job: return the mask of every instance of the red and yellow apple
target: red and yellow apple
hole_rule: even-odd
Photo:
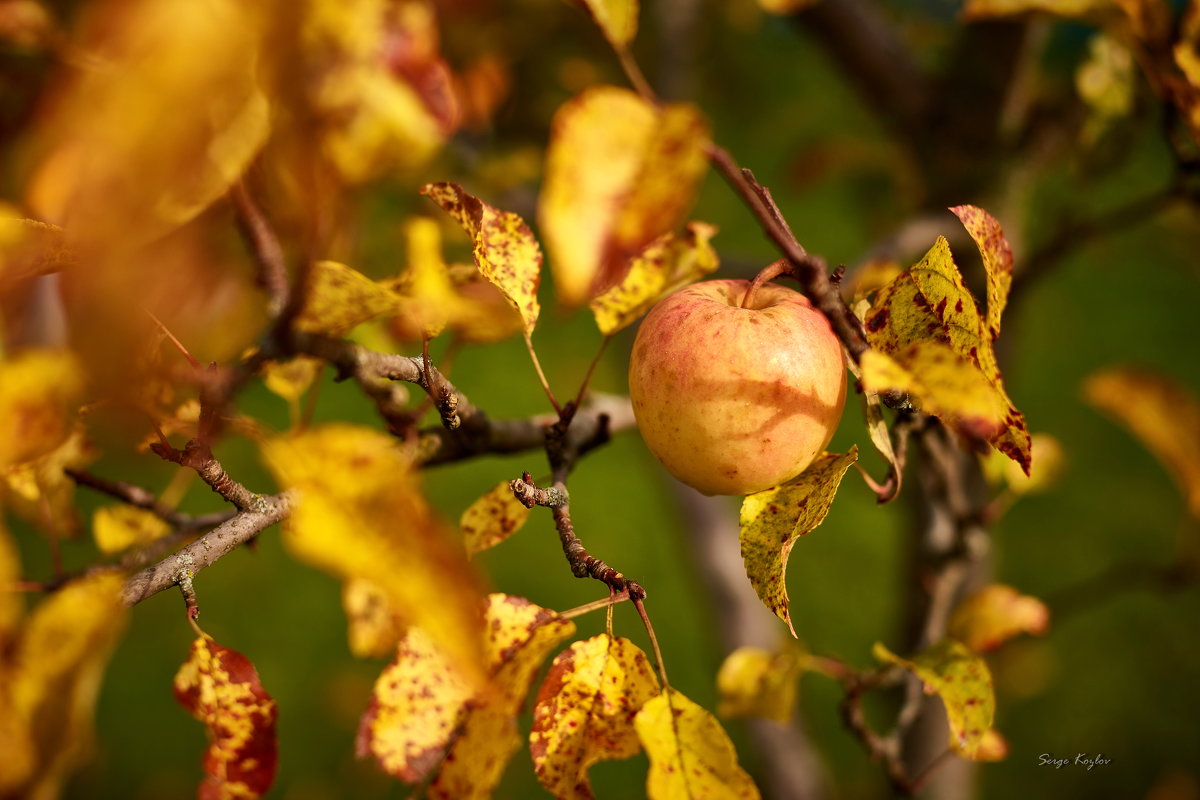
[[[741,307],[751,282],[741,280],[716,280],[693,284],[661,300],[643,320],[634,344],[629,371],[630,396],[637,422],[647,446],[673,476],[706,494],[745,495],[777,486],[802,472],[827,446],[839,422],[845,402],[846,376],[841,346],[826,317],[798,292],[770,282],[757,288],[746,308]]]

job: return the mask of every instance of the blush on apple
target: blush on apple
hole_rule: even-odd
[[[634,344],[629,373],[630,395],[637,422],[649,449],[676,478],[706,494],[743,495],[772,488],[801,473],[827,446],[840,420],[845,401],[846,377],[841,345],[825,317],[800,293],[769,282],[757,288],[747,308],[741,307],[751,282],[740,280],[714,280],[691,285],[658,302],[642,323]]]

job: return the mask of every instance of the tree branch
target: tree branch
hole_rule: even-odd
[[[262,497],[259,509],[242,511],[178,552],[130,577],[125,583],[122,594],[123,603],[130,607],[180,582],[184,575],[191,577],[256,536],[268,527],[284,519],[291,511],[292,497],[287,493]]]
[[[269,300],[269,313],[272,318],[278,317],[287,304],[289,293],[289,282],[285,256],[280,242],[268,220],[251,196],[243,180],[235,183],[229,191],[236,210],[238,227],[258,268],[257,279],[259,284],[267,293]]]

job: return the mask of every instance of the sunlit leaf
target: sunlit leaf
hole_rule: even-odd
[[[452,88],[449,69],[441,57],[434,9],[430,3],[410,0],[386,4],[377,0],[314,0],[300,6],[302,54],[310,76],[309,97],[318,122],[323,149],[344,180],[354,184],[374,177],[388,169],[417,167],[430,159],[458,125],[458,104]]]
[[[1034,433],[1031,437],[1032,466],[1028,475],[1015,463],[997,451],[991,453],[984,461],[984,471],[989,480],[998,483],[1003,482],[1011,493],[1017,496],[1047,492],[1059,483],[1066,468],[1067,457],[1062,445],[1055,437],[1042,433]]]
[[[720,260],[708,241],[716,232],[716,227],[700,222],[690,222],[682,235],[667,233],[653,241],[631,259],[629,270],[621,281],[591,301],[590,306],[602,334],[608,336],[626,327],[645,313],[663,296],[716,270]]]
[[[406,624],[419,625],[435,639],[470,682],[478,684],[483,678],[480,640],[482,599],[476,577],[460,548],[453,543],[420,492],[411,463],[392,437],[371,429],[342,424],[331,424],[267,442],[263,448],[264,458],[281,486],[299,491],[294,513],[285,526],[284,543],[294,555],[346,580],[361,578],[375,583],[385,594],[390,605]]]
[[[107,572],[73,581],[41,602],[30,614],[16,644],[10,679],[4,685],[11,690],[12,719],[24,729],[33,759],[33,770],[25,777],[24,787],[14,797],[57,797],[68,774],[88,758],[92,742],[92,719],[101,679],[113,649],[125,627],[126,613],[119,600],[123,580],[119,574]]]
[[[968,757],[973,756],[993,722],[995,706],[992,677],[985,661],[961,643],[953,639],[946,639],[928,648],[909,660],[894,654],[878,642],[873,651],[876,658],[884,662],[896,664],[914,673],[925,685],[926,693],[937,693],[944,703],[950,728],[951,744],[956,751]]]
[[[78,401],[83,385],[82,367],[68,351],[50,350],[26,350],[5,361],[0,361],[0,468],[38,458],[52,451],[64,442],[72,431],[73,416],[71,406]]]
[[[783,16],[789,16],[800,12],[816,4],[819,0],[758,0],[758,4],[763,10],[776,15]]]
[[[405,304],[404,315],[420,329],[423,338],[432,338],[440,334],[450,320],[457,317],[462,303],[449,276],[442,254],[441,230],[435,221],[425,217],[414,217],[404,226],[407,256],[407,297],[412,301]]]
[[[787,562],[796,540],[820,525],[826,516],[845,472],[857,459],[857,446],[844,455],[827,453],[817,458],[801,475],[784,485],[746,496],[742,503],[740,514],[740,535],[741,553],[748,577],[758,596],[770,610],[786,622],[795,636],[790,617],[785,577]]]
[[[1004,235],[1000,223],[985,210],[971,205],[961,205],[950,209],[961,221],[978,246],[982,258],[987,280],[987,301],[986,324],[993,339],[999,334],[1001,315],[1006,304],[1012,281],[1013,257],[1012,249]]]
[[[516,213],[498,210],[467,193],[456,183],[435,183],[422,187],[422,193],[430,197],[460,224],[472,239],[476,264],[485,278],[494,284],[519,311],[525,324],[526,334],[534,329],[540,310],[537,296],[542,260],[541,249],[526,223]]]
[[[781,723],[790,723],[795,709],[798,679],[804,664],[804,654],[793,645],[774,652],[754,647],[741,647],[729,654],[722,663],[717,675],[717,687],[720,694],[718,713],[724,717],[761,717]]]
[[[116,553],[129,547],[147,544],[164,536],[170,531],[170,526],[153,512],[132,506],[125,504],[101,507],[95,511],[93,517],[93,535],[97,546],[102,553]]]
[[[473,688],[432,637],[418,627],[410,630],[401,642],[396,660],[381,674],[359,729],[359,753],[373,755],[387,772],[409,782],[425,780],[435,768],[439,772],[429,791],[431,797],[460,798],[487,798],[499,780],[509,759],[520,743],[515,720],[533,677],[552,648],[574,632],[574,624],[521,598],[497,594],[490,596],[482,628],[485,632],[486,669],[490,682],[480,689]]]
[[[985,732],[976,750],[969,758],[979,762],[998,762],[1006,759],[1010,751],[1010,747],[1006,739],[992,727]]]
[[[379,316],[396,311],[400,303],[394,292],[351,268],[333,261],[319,261],[313,265],[309,275],[304,304],[294,323],[297,330],[338,336],[360,324]]]
[[[1087,59],[1080,63],[1075,73],[1075,89],[1088,108],[1088,115],[1080,134],[1084,146],[1094,145],[1110,128],[1133,113],[1136,106],[1139,78],[1137,65],[1133,54],[1127,46],[1112,36],[1098,33],[1089,39]],[[1179,46],[1176,50],[1178,62]]]
[[[366,579],[354,578],[344,582],[342,590],[342,605],[347,618],[349,646],[352,654],[359,658],[385,657],[393,652],[403,633],[401,618],[389,604],[388,594],[376,584]]]
[[[51,145],[33,180],[30,200],[42,218],[59,224],[87,242],[148,241],[194,217],[221,196],[238,179],[267,139],[271,107],[257,80],[263,21],[258,10],[233,0],[198,3],[184,0],[112,0],[95,5],[73,45],[103,68],[77,69],[53,112],[45,117],[43,133]]]
[[[1081,20],[1116,29],[1125,34],[1152,44],[1163,45],[1167,43],[1171,22],[1170,5],[1160,0],[967,0],[961,13],[966,21],[1023,16],[1033,14],[1043,14],[1070,20]]]
[[[83,424],[77,420],[70,434],[57,448],[35,459],[0,469],[0,496],[7,509],[47,532],[59,536],[72,536],[80,530],[80,523],[75,505],[75,483],[64,471],[69,468],[80,469],[97,459],[98,453],[85,434]]]
[[[317,359],[301,356],[282,362],[270,362],[266,364],[263,371],[264,383],[268,390],[291,403],[297,402],[311,387],[322,366],[322,362]]]
[[[903,470],[892,442],[891,434],[887,426],[879,393],[868,388],[863,381],[863,372],[860,364],[847,356],[846,361],[848,369],[860,383],[865,407],[865,420],[869,438],[878,453],[887,461],[894,482],[890,497],[878,497],[879,503],[887,502],[899,495],[903,478]],[[864,299],[860,299],[853,307],[854,312],[861,320],[870,304]],[[868,353],[864,353],[863,360],[869,362]],[[872,358],[878,351],[869,351]]]
[[[506,480],[494,487],[473,503],[461,514],[460,525],[468,553],[472,555],[500,543],[522,528],[532,511],[518,501]]]
[[[612,45],[618,48],[623,47],[633,40],[637,33],[639,6],[638,0],[579,0]]]
[[[622,277],[629,259],[661,235],[675,228],[692,205],[699,180],[707,166],[704,148],[708,140],[708,124],[694,106],[679,104],[656,108],[631,91],[609,87],[592,88],[562,106],[555,115],[538,212],[540,227],[551,261],[557,294],[563,302],[578,306]]]
[[[9,217],[10,209],[0,203],[0,287],[27,277],[57,272],[75,263],[77,256],[67,243],[63,230],[57,226],[35,220],[15,216]]]
[[[1200,402],[1194,394],[1168,377],[1137,367],[1118,367],[1096,373],[1089,377],[1084,386],[1084,395],[1089,403],[1129,429],[1147,449],[1157,457],[1177,483],[1193,516],[1200,517]]]
[[[589,767],[600,761],[628,758],[640,750],[633,719],[643,705],[659,693],[659,685],[645,654],[628,639],[602,634],[576,643],[556,657],[538,695],[530,738],[530,748],[536,774],[543,787],[558,798],[584,799],[593,797],[588,774]]]
[[[278,756],[276,729],[277,708],[274,701],[263,687],[252,663],[241,653],[224,647],[207,637],[199,637],[193,643],[189,657],[174,678],[174,694],[181,705],[207,728],[209,744],[203,758],[205,778],[198,792],[200,798],[216,800],[253,799],[260,797],[270,789],[276,775]]]
[[[1022,633],[1039,635],[1045,632],[1049,622],[1049,610],[1043,602],[1035,597],[1021,594],[1014,588],[999,583],[985,587],[964,600],[955,610],[948,624],[948,634],[976,652],[985,652],[996,648],[1009,639]]]
[[[876,392],[891,388],[907,392],[906,384],[927,395],[916,400],[932,403],[928,413],[950,415],[947,421],[970,439],[983,439],[1021,465],[1027,473],[1030,468],[1030,438],[1023,416],[1007,397],[992,346],[992,335],[953,260],[946,240],[940,236],[923,259],[879,291],[864,321],[868,342],[891,362],[875,359],[867,386]],[[947,352],[963,362],[967,369],[956,369]],[[968,395],[960,400],[954,396],[964,392]],[[869,376],[864,366],[864,381]],[[934,374],[923,374],[929,368]]]
[[[738,764],[735,750],[726,733],[711,714],[674,689],[668,689],[645,704],[634,720],[638,736],[650,760],[650,769],[647,779],[647,793],[651,800],[665,800],[709,798],[713,799],[758,798],[759,793],[750,777]]]

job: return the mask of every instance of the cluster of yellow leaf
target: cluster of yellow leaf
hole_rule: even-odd
[[[786,582],[786,566],[793,546],[800,537],[812,531],[824,521],[845,473],[858,457],[857,447],[852,447],[847,454],[826,453],[819,457],[800,475],[781,486],[746,496],[741,506],[739,539],[743,561],[748,577],[758,596],[769,609],[788,624],[789,629],[795,637],[790,615]]]
[[[182,706],[206,726],[210,742],[202,760],[206,776],[197,795],[203,798],[254,800],[266,793],[274,782],[278,759],[276,731],[277,708],[274,701],[263,688],[253,664],[242,653],[223,647],[206,636],[194,640],[188,660],[181,667],[174,680],[174,694]]]
[[[417,625],[433,636],[452,663],[474,685],[481,683],[481,598],[477,579],[461,549],[450,537],[423,497],[411,461],[394,438],[372,429],[343,424],[331,424],[296,435],[271,439],[262,448],[265,461],[281,486],[297,493],[295,509],[284,527],[284,544],[294,555],[347,581],[365,579],[375,586],[405,625]]]
[[[0,754],[0,795],[7,797],[57,797],[68,774],[86,759],[91,745],[91,720],[103,670],[125,624],[125,613],[120,602],[121,577],[114,573],[104,573],[74,581],[41,602],[27,617],[24,613],[22,594],[7,590],[21,578],[16,548],[0,523],[0,584],[7,589],[0,592]]]
[[[573,623],[522,598],[498,594],[490,596],[485,617],[487,686],[473,688],[437,643],[422,628],[410,628],[401,641],[395,661],[381,673],[359,731],[359,754],[371,754],[387,772],[407,782],[429,781],[430,797],[460,800],[488,798],[521,741],[515,720],[536,672],[552,650],[575,631]],[[730,740],[711,715],[674,690],[661,691],[645,654],[629,640],[604,634],[574,643],[555,658],[538,693],[529,741],[535,771],[543,786],[557,798],[580,800],[593,797],[587,770],[598,761],[627,758],[644,748],[651,762],[646,791],[655,800],[678,797],[758,797],[757,789],[739,766]]]
[[[868,392],[905,392],[924,412],[939,417],[971,442],[989,443],[1022,466],[1027,474],[1031,466],[1030,437],[1022,415],[1007,397],[993,348],[1011,281],[1012,253],[998,222],[983,210],[970,205],[953,208],[980,249],[987,277],[988,306],[985,316],[980,313],[953,260],[946,240],[941,237],[920,262],[881,288],[863,319],[871,349],[864,354],[861,365],[863,386]]]

